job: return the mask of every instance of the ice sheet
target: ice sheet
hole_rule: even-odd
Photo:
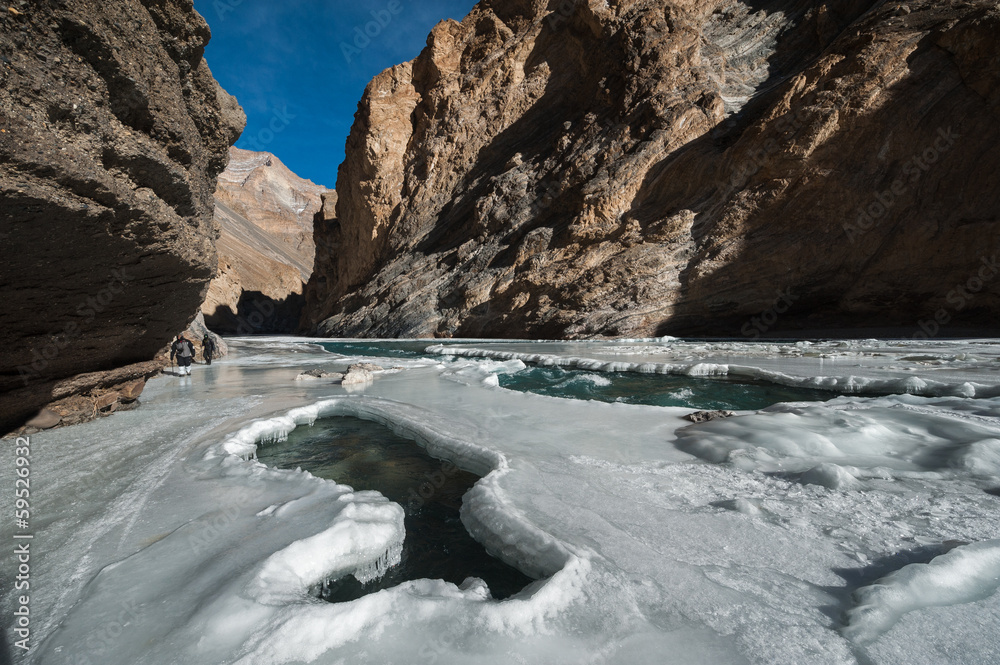
[[[516,371],[523,357],[376,360],[404,370],[380,375],[359,394],[325,382],[294,382],[307,366],[339,371],[358,359],[325,353],[304,339],[233,340],[233,355],[184,379],[166,376],[150,383],[140,410],[32,437],[36,547],[32,609],[36,646],[23,663],[320,663],[979,663],[1000,661],[1000,602],[987,583],[1000,527],[996,449],[1000,399],[981,397],[843,397],[820,405],[786,405],[690,427],[683,409],[576,401],[507,391],[496,387],[497,372]],[[442,458],[484,476],[463,501],[462,522],[488,549],[540,581],[506,602],[492,601],[480,584],[419,580],[344,604],[324,604],[309,596],[310,586],[348,571],[371,576],[394,560],[401,535],[401,508],[372,492],[361,492],[299,472],[271,470],[253,461],[254,443],[332,415],[352,415],[382,422]],[[981,343],[920,350],[922,360],[906,360],[899,354],[848,360],[850,371],[831,375],[895,381],[895,373],[927,382],[991,385],[989,345]],[[727,344],[742,365],[795,377],[815,370],[814,348]],[[594,345],[483,343],[466,348],[598,360]],[[634,360],[665,362],[674,340],[602,345]],[[879,344],[830,343],[818,353],[868,353]],[[719,361],[720,348],[685,349],[694,364]],[[870,605],[892,621],[868,622],[842,622]],[[902,592],[884,597],[868,592],[880,579]],[[0,467],[3,488],[12,486],[10,461]],[[941,580],[960,580],[958,593],[944,589]],[[6,592],[1,607],[9,617],[14,601]]]

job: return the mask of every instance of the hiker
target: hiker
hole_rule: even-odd
[[[179,334],[176,340],[171,347],[170,358],[172,362],[176,356],[179,371],[182,376],[191,374],[191,365],[195,355],[195,349],[192,343],[181,334]]]
[[[206,364],[211,365],[213,356],[215,355],[216,345],[210,336],[207,333],[204,337],[202,342],[203,346],[203,356]]]

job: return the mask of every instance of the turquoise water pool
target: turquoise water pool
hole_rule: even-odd
[[[660,406],[671,406],[710,410],[720,409],[743,410],[757,410],[780,402],[803,401],[824,401],[834,398],[835,394],[825,391],[790,387],[761,382],[744,382],[721,378],[696,378],[684,376],[622,372],[592,372],[546,367],[529,367],[519,372],[499,375],[500,386],[508,389],[556,397]]]

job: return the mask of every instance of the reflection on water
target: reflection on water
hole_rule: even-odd
[[[533,580],[491,556],[466,531],[459,518],[462,497],[479,478],[475,475],[461,470],[451,464],[431,457],[413,441],[399,437],[381,425],[360,419],[343,417],[321,419],[312,427],[297,427],[285,442],[261,446],[258,450],[259,460],[268,466],[291,469],[300,467],[317,476],[351,486],[356,490],[375,490],[404,507],[406,532],[401,563],[380,579],[363,585],[351,576],[334,581],[322,590],[322,597],[332,602],[343,602],[414,579],[442,579],[460,585],[468,576],[486,580],[494,598],[503,599],[518,592]]]
[[[748,382],[719,378],[696,378],[684,376],[624,372],[618,373],[592,373],[584,371],[545,367],[530,367],[517,373],[499,375],[501,387],[519,391],[558,397],[609,402],[708,409],[757,410],[780,402],[803,401],[827,401],[836,395],[826,391],[790,387],[760,382]]]

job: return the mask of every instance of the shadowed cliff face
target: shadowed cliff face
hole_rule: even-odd
[[[464,21],[439,23],[420,57],[374,78],[359,106],[338,181],[339,204],[317,232],[317,265],[307,295],[309,325],[328,335],[572,337],[700,332],[754,336],[800,327],[889,326],[946,331],[948,325],[990,326],[1000,306],[1000,278],[993,266],[1000,210],[998,118],[1000,111],[1000,12],[994,2],[886,2],[787,0],[482,1]]]
[[[227,163],[227,150],[240,134],[246,120],[235,100],[219,87],[201,56],[211,33],[189,0],[115,0],[108,2],[72,1],[20,3],[0,16],[0,238],[4,251],[2,279],[4,306],[0,316],[0,429],[6,432],[51,400],[102,384],[98,373],[83,382],[67,380],[81,373],[97,373],[148,360],[194,317],[216,268],[212,214],[215,179]],[[156,370],[138,369],[139,377]],[[132,378],[126,370],[116,380]]]

